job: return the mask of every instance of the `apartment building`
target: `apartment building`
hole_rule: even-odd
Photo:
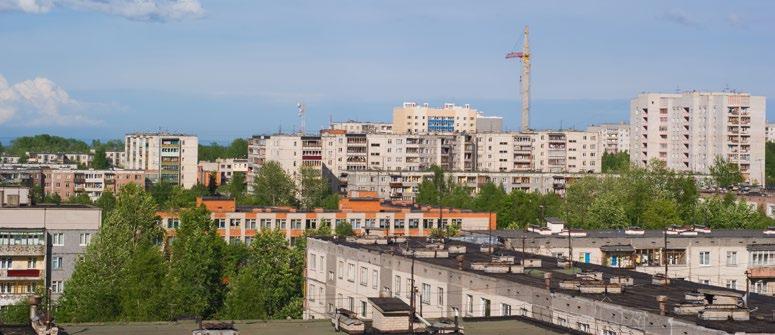
[[[119,168],[123,168],[125,166],[126,162],[126,152],[124,151],[106,151],[106,157],[111,166]]]
[[[514,190],[521,190],[527,192],[552,193],[564,194],[567,185],[577,179],[582,178],[589,175],[581,173],[553,173],[531,172],[483,172],[452,171],[444,173],[446,177],[470,190],[473,194],[477,194],[483,186],[490,182],[502,187],[507,192]],[[430,180],[433,176],[433,172],[429,171],[357,171],[348,173],[340,179],[340,192],[346,192],[358,190],[376,192],[379,198],[409,201],[414,201],[417,195],[420,183],[425,180]]]
[[[17,164],[0,164],[0,185],[16,185],[29,187],[40,186],[42,187],[44,183],[44,179],[43,168],[37,165]],[[76,168],[75,166],[71,166],[71,168]]]
[[[766,124],[765,133],[765,138],[767,142],[775,142],[775,123],[768,123]]]
[[[489,131],[500,131],[499,124],[502,128],[502,120],[495,120],[499,117],[485,117],[478,111],[467,104],[460,106],[450,103],[445,103],[442,107],[438,108],[430,107],[427,103],[420,105],[413,102],[406,102],[400,107],[394,108],[392,127],[393,133],[400,134],[415,134],[432,133],[436,134],[453,133],[476,133],[478,129]]]
[[[0,164],[18,164],[20,159],[20,157],[18,156],[11,156],[3,154],[0,154]]]
[[[242,173],[247,176],[249,168],[247,159],[232,158],[224,159],[219,158],[212,162],[206,161],[201,161],[198,163],[197,178],[197,183],[204,185],[206,187],[213,183],[217,186],[228,183],[234,175],[236,173]],[[246,179],[246,182],[250,183],[250,181]]]
[[[399,202],[384,201],[371,192],[352,192],[349,197],[341,198],[338,210],[315,209],[310,211],[303,211],[285,207],[237,207],[234,199],[214,198],[198,198],[196,204],[205,206],[212,212],[211,216],[218,227],[219,234],[230,243],[250,243],[255,235],[263,230],[279,230],[285,233],[291,243],[308,229],[316,229],[322,226],[329,226],[333,232],[338,224],[349,223],[356,235],[389,235],[412,236],[430,236],[431,229],[451,225],[458,225],[462,231],[486,230],[495,227],[497,217],[495,213],[482,213],[456,209],[421,207]],[[167,231],[167,236],[174,239],[175,229],[180,225],[179,212],[159,212],[160,222]]]
[[[348,133],[359,133],[382,134],[388,134],[392,133],[392,123],[382,122],[369,122],[349,120],[347,121],[335,122],[330,125],[330,129],[338,130],[342,130]]]
[[[101,196],[103,192],[109,191],[115,194],[125,185],[132,183],[144,188],[145,186],[146,175],[144,171],[139,170],[55,170],[44,170],[44,181],[43,188],[46,194],[58,194],[61,199],[68,199],[82,193],[87,194],[92,201],[96,200]]]
[[[20,207],[0,207],[0,306],[10,305],[27,298],[42,289],[51,288],[53,300],[57,300],[61,296],[65,284],[72,274],[78,257],[84,254],[88,245],[99,229],[101,218],[101,210],[95,207],[79,205],[36,205]]]
[[[521,172],[527,174],[538,172],[560,174],[597,173],[601,172],[602,145],[599,135],[593,132],[571,131],[548,131],[517,133],[435,134],[378,134],[348,133],[344,130],[329,129],[321,131],[320,136],[285,135],[255,136],[249,141],[248,165],[250,170],[255,171],[266,161],[277,161],[291,177],[296,177],[301,166],[310,166],[321,169],[326,176],[343,181],[351,174],[367,175],[372,173],[417,172],[426,171],[434,164],[449,172],[469,172],[494,173],[492,178],[499,173]],[[516,184],[531,183],[526,180],[522,180]],[[525,177],[520,174],[512,177]]]
[[[669,278],[679,278],[692,282],[744,291],[748,280],[751,292],[775,296],[775,230],[713,230],[702,227],[673,228],[663,231],[635,229],[591,231],[571,230],[570,246],[574,262],[602,265],[615,268],[625,268],[654,275],[664,273],[665,259],[668,264]],[[569,253],[568,234],[561,219],[550,218],[547,227],[533,227],[526,231],[515,231],[499,230],[492,234],[507,240],[506,245],[516,250],[525,250],[530,253],[558,257],[567,257]]]
[[[681,171],[707,174],[717,156],[738,165],[747,181],[758,184],[764,183],[764,154],[766,105],[764,96],[752,96],[747,93],[719,92],[688,92],[677,94],[651,93],[642,94],[631,100],[630,117],[630,158],[632,163],[643,166],[653,159],[664,161],[668,168]]]
[[[27,163],[38,164],[74,164],[84,166],[90,166],[93,159],[93,154],[87,153],[43,153],[27,152],[26,154],[28,157]]]
[[[747,297],[744,305],[742,292],[677,280],[666,281],[658,277],[625,269],[611,268],[587,264],[573,264],[578,269],[571,272],[566,263],[553,257],[524,253],[488,244],[408,238],[335,238],[318,237],[308,239],[304,319],[326,318],[337,309],[349,310],[361,320],[378,322],[381,312],[374,304],[368,304],[370,298],[391,296],[414,306],[416,313],[426,320],[459,316],[466,318],[508,319],[515,318],[542,322],[574,334],[630,335],[643,334],[748,334],[771,333],[775,298],[754,294]]]
[[[623,122],[618,124],[613,123],[609,124],[604,124],[592,125],[587,128],[587,132],[597,133],[603,146],[604,152],[612,154],[629,151],[630,141],[630,126]]]
[[[144,170],[147,178],[153,182],[162,181],[180,185],[186,188],[191,188],[197,183],[198,144],[198,138],[192,135],[176,134],[160,132],[161,133],[135,133],[127,134],[125,138],[125,147],[126,159],[125,168],[133,170]]]

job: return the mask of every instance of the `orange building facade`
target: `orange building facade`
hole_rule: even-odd
[[[478,212],[457,209],[420,207],[409,204],[384,201],[375,197],[369,192],[359,192],[350,197],[340,199],[339,210],[329,210],[317,209],[313,211],[302,211],[285,207],[237,207],[234,199],[212,198],[197,199],[197,206],[203,205],[211,212],[211,216],[218,229],[219,234],[227,241],[231,243],[241,242],[249,244],[257,233],[263,230],[282,230],[291,242],[296,238],[302,236],[305,230],[329,226],[333,232],[338,224],[349,223],[356,235],[368,234],[390,236],[428,236],[433,228],[449,225],[457,225],[464,231],[495,229],[496,213]],[[178,212],[157,212],[168,237],[173,237],[180,222]]]

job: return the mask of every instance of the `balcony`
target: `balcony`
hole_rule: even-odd
[[[756,267],[748,269],[750,279],[760,279],[775,278],[775,266],[765,266],[761,267]]]
[[[9,269],[5,270],[0,270],[0,278],[5,278],[15,280],[36,280],[40,279],[41,275],[41,270],[37,269]]]
[[[45,245],[0,245],[0,255],[9,256],[43,256],[45,253]]]

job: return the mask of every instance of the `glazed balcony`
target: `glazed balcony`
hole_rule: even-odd
[[[0,255],[9,256],[45,256],[45,245],[0,245]]]

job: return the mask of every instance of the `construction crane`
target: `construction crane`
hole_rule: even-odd
[[[525,26],[524,31],[523,50],[510,52],[506,54],[505,58],[508,59],[517,58],[522,60],[522,72],[520,78],[521,88],[520,92],[522,105],[521,114],[520,130],[525,131],[529,129],[530,92],[530,60],[531,56],[529,48],[528,35],[529,33],[528,26]]]

